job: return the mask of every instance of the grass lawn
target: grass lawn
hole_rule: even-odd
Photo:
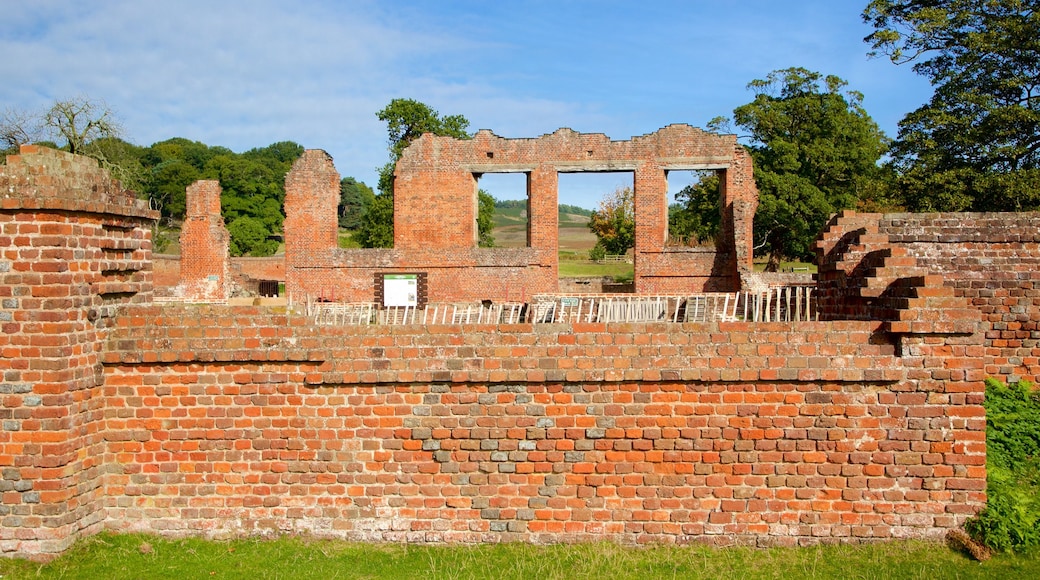
[[[81,541],[61,557],[44,566],[20,560],[0,560],[0,574],[3,578],[122,579],[199,578],[374,579],[417,579],[460,578],[544,580],[552,579],[739,578],[813,579],[818,578],[939,579],[958,578],[1040,578],[1040,553],[1016,556],[1001,555],[981,564],[941,544],[909,541],[850,546],[840,545],[793,549],[709,548],[697,546],[627,548],[608,543],[538,546],[520,543],[461,547],[381,544],[374,545],[287,537],[275,540],[206,541],[197,539],[168,540],[150,536],[104,534]]]

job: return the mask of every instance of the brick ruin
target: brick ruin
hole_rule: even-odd
[[[295,308],[153,301],[150,228],[157,216],[88,159],[30,146],[0,168],[0,553],[44,559],[103,529],[212,536],[306,532],[317,536],[405,542],[608,541],[774,545],[942,535],[985,505],[985,419],[982,405],[985,376],[1034,379],[1040,374],[1040,214],[850,214],[837,215],[819,239],[819,322],[319,325]],[[352,290],[358,299],[372,300],[372,271],[419,267],[410,260],[456,252],[434,246],[433,223],[407,207],[408,192],[442,198],[427,208],[462,207],[472,203],[474,175],[494,169],[530,171],[532,213],[550,220],[554,172],[574,162],[578,168],[601,163],[599,147],[641,149],[636,165],[637,215],[650,216],[640,228],[637,291],[671,289],[673,254],[661,242],[663,158],[653,158],[647,145],[560,132],[534,141],[502,140],[482,131],[470,144],[423,136],[398,167],[397,249],[343,253],[334,247],[334,201],[320,197],[338,178],[325,153],[308,151],[287,178],[287,282],[299,291],[319,292],[308,284],[369,280]],[[532,247],[457,251],[468,262],[429,269],[430,293],[452,287],[449,277],[470,274],[476,288],[493,277],[521,279],[526,294],[554,288],[550,233],[532,231]],[[531,164],[555,141],[582,142],[582,148],[563,147],[600,160],[582,166],[577,159]],[[472,238],[472,210],[457,214],[441,240],[454,247]],[[733,223],[747,224],[753,200],[733,200]],[[412,173],[410,164],[449,159],[435,176]],[[739,270],[746,256],[711,257]],[[697,276],[685,276],[686,292],[699,290]],[[660,131],[699,135],[681,126]],[[734,241],[751,234],[734,226]]]
[[[611,141],[603,134],[581,134],[565,128],[535,139],[505,139],[483,129],[470,140],[424,134],[405,150],[395,170],[394,248],[382,250],[339,249],[336,235],[339,176],[326,152],[308,151],[296,162],[286,181],[286,284],[289,295],[332,297],[347,302],[373,301],[381,274],[418,273],[426,278],[429,302],[475,301],[522,302],[536,294],[558,292],[558,173],[565,172],[626,171],[634,172],[636,235],[634,254],[636,292],[732,291],[741,288],[741,274],[751,270],[751,226],[757,198],[749,156],[733,135],[714,135],[686,125],[671,125],[654,133],[623,141]],[[715,170],[720,174],[723,227],[716,248],[667,246],[667,172],[678,170]],[[486,173],[521,173],[526,176],[528,195],[528,248],[477,248],[477,194],[479,177]]]

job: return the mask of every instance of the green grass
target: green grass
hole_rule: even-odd
[[[275,540],[244,539],[231,541],[207,541],[196,539],[164,539],[151,536],[103,534],[81,541],[61,557],[44,566],[19,560],[0,560],[2,578],[123,579],[181,578],[392,579],[583,579],[706,578],[777,579],[856,578],[861,579],[1040,578],[1040,552],[1017,556],[1001,555],[981,564],[941,544],[911,541],[897,541],[866,545],[839,545],[792,549],[715,548],[654,546],[639,548],[620,547],[609,543],[538,546],[521,543],[473,546],[448,546],[365,544],[286,537]]]
[[[634,265],[629,263],[594,263],[586,261],[564,260],[559,261],[559,277],[563,278],[586,277],[600,277],[609,276],[617,280],[631,280],[634,276]]]

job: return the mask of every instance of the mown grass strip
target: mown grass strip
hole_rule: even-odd
[[[1013,555],[1001,554],[982,564],[942,544],[916,541],[898,541],[861,545],[837,545],[790,549],[770,549],[655,546],[635,548],[606,543],[539,546],[521,543],[472,546],[449,546],[370,544],[288,537],[272,540],[248,539],[209,541],[198,539],[168,539],[136,534],[103,534],[79,542],[63,556],[46,565],[14,560],[0,561],[2,578],[123,579],[180,578],[337,579],[447,579],[486,578],[528,580],[575,579],[716,578],[739,579],[837,578],[888,579],[983,578],[1040,578],[1040,552]]]

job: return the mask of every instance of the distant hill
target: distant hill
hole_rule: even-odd
[[[527,206],[527,200],[496,200],[495,204],[496,210],[508,210],[519,209],[524,210]],[[560,215],[569,214],[589,217],[594,211],[568,204],[559,204],[559,211]]]
[[[494,221],[495,225],[493,233],[496,247],[522,247],[526,245],[527,227],[528,218],[526,201],[507,200],[496,202]],[[595,244],[596,239],[587,226],[592,211],[575,206],[563,204],[559,208],[559,244],[560,250],[586,251]]]

